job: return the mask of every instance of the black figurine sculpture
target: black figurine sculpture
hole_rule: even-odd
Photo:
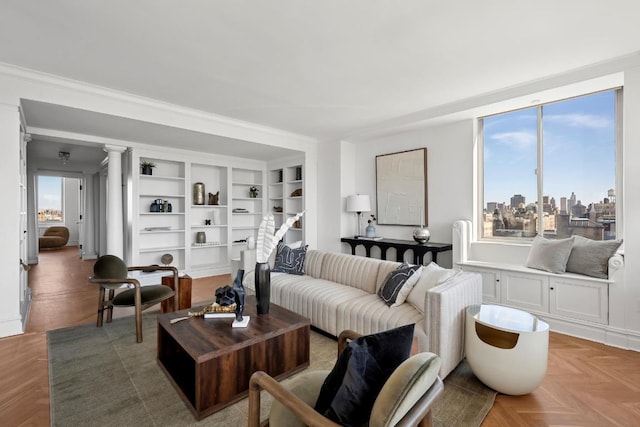
[[[242,282],[245,270],[241,269],[237,271],[237,275],[233,283],[233,289],[235,296],[236,310],[235,308],[236,321],[241,322],[243,319],[243,312],[245,300],[245,291]]]

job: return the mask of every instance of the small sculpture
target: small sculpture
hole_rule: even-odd
[[[256,248],[256,245],[255,238],[251,235],[246,238],[247,249],[250,250],[252,250]]]
[[[206,226],[210,226],[211,224],[211,219],[205,219],[204,221]]]
[[[236,317],[236,321],[241,322],[243,319],[243,312],[245,300],[245,291],[242,282],[244,274],[244,269],[239,269],[233,284],[233,289],[235,296],[235,300],[236,308],[235,313]]]
[[[219,191],[214,194],[212,193],[208,193],[209,199],[209,205],[218,205],[219,203]]]

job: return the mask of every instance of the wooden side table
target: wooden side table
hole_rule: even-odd
[[[179,277],[177,296],[178,305],[177,310],[181,310],[191,308],[192,282],[192,278],[186,274]],[[162,285],[168,286],[175,290],[174,285],[173,276],[162,276]],[[161,302],[161,313],[171,312],[169,299]]]

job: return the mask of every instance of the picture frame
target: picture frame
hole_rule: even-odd
[[[376,197],[377,219],[379,225],[428,226],[427,169],[427,148],[415,149],[376,156]]]

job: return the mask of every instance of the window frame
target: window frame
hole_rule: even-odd
[[[542,112],[544,106],[572,99],[603,92],[614,91],[614,114],[615,180],[616,202],[616,239],[622,239],[624,234],[624,220],[622,216],[624,199],[623,176],[623,100],[624,96],[623,85],[600,89],[570,96],[553,99],[535,104],[479,116],[475,119],[476,153],[476,174],[475,193],[477,197],[474,204],[476,209],[475,220],[475,235],[478,242],[520,245],[532,244],[533,238],[529,237],[508,238],[508,237],[483,236],[485,206],[484,187],[485,166],[484,157],[484,119],[490,117],[536,107],[537,123],[537,138],[536,145],[537,159],[535,172],[537,185],[536,193],[538,206],[543,206],[543,176],[544,172],[543,161],[543,150],[544,146]],[[536,235],[543,236],[543,216],[538,214],[536,222]]]

